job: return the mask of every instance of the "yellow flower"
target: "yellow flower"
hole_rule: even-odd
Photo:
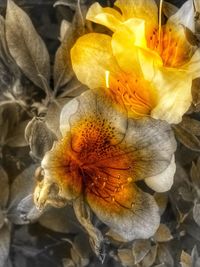
[[[135,182],[143,179],[148,186],[157,191],[162,192],[170,189],[173,182],[173,178],[175,170],[174,158],[173,154],[176,148],[176,145],[172,131],[167,123],[149,118],[144,118],[140,120],[129,119],[122,113],[113,108],[113,103],[99,93],[97,94],[91,91],[87,91],[80,96],[72,100],[64,106],[60,118],[60,129],[62,134],[62,138],[54,146],[51,151],[47,152],[42,162],[42,166],[44,170],[44,179],[36,188],[34,195],[35,202],[38,206],[45,205],[48,201],[48,193],[52,184],[57,185],[57,189],[58,198],[64,199],[72,201],[82,196],[96,215],[106,224],[125,239],[130,240],[137,238],[147,238],[153,235],[159,224],[158,208],[153,198],[150,194],[144,192],[137,186]]]
[[[72,49],[71,54],[73,68],[79,80],[91,88],[103,87],[106,92],[110,94],[114,101],[119,106],[123,105],[128,111],[130,117],[140,117],[146,115],[152,116],[153,118],[165,120],[171,123],[178,123],[182,120],[182,115],[187,111],[192,101],[191,90],[192,80],[200,76],[200,53],[199,49],[188,42],[185,35],[185,27],[194,30],[194,13],[192,0],[187,1],[180,9],[177,13],[170,17],[165,25],[161,25],[158,16],[158,9],[154,0],[116,0],[115,5],[121,12],[113,8],[103,8],[97,3],[93,4],[89,10],[87,16],[88,19],[106,26],[110,28],[115,33],[111,37],[101,34],[89,34],[80,38]]]

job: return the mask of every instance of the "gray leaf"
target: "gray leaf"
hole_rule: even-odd
[[[73,244],[73,246],[70,251],[71,253],[71,257],[73,261],[74,262],[76,267],[83,267],[88,266],[89,262],[89,259],[86,257],[84,257],[84,254],[80,253],[83,251],[80,251],[78,247],[77,248],[76,244]],[[86,244],[86,248],[87,250],[87,246]]]
[[[16,127],[18,123],[20,118],[19,113],[19,105],[15,103],[7,101],[3,102],[1,102],[0,107],[0,134],[1,132],[0,139],[0,144],[3,145],[6,143],[7,136],[11,133],[12,133],[14,128]]]
[[[83,227],[84,227],[88,234],[90,239],[91,248],[101,261],[103,264],[104,258],[105,260],[104,243],[104,239],[101,232],[92,224],[90,216],[90,211],[88,206],[84,202],[81,197],[79,198],[77,198],[73,203],[75,214],[77,218]]]
[[[191,254],[192,260],[192,266],[190,267],[200,267],[200,260],[199,253],[198,253],[196,245],[195,245],[193,249]]]
[[[5,171],[1,165],[0,168],[0,188],[4,189],[1,191],[0,198],[0,207],[1,209],[5,209],[8,201],[9,193],[9,185],[8,176],[6,172]]]
[[[8,146],[13,147],[23,147],[28,145],[27,141],[26,141],[24,136],[25,130],[26,127],[29,121],[27,120],[22,122],[19,125],[13,129],[13,132],[11,136],[8,136],[8,138],[6,142]]]
[[[62,208],[55,208],[51,207],[46,210],[41,216],[39,220],[39,223],[43,226],[53,231],[63,233],[76,233],[81,230],[80,229],[81,227],[78,222],[71,207],[68,204],[66,207]]]
[[[166,266],[167,267],[173,267],[174,265],[174,261],[169,250],[168,249],[165,245],[159,245],[158,250],[157,257],[160,263],[164,263]]]
[[[176,136],[180,142],[188,148],[194,151],[200,152],[200,142],[198,138],[190,132],[187,130],[178,125],[175,126],[173,126],[173,128],[175,132]]]
[[[40,210],[37,209],[33,201],[33,194],[31,194],[27,196],[20,201],[16,209],[16,215],[17,217],[17,212],[19,212],[18,217],[21,219],[22,223],[20,224],[31,223],[37,221],[38,219],[41,215],[42,214]]]
[[[189,129],[191,133],[197,136],[200,136],[200,121],[199,121],[195,119],[193,119],[188,116],[184,116],[181,123],[179,125],[185,129],[187,129],[185,130]]]
[[[190,255],[184,251],[183,250],[181,254],[180,261],[181,267],[191,267],[192,263],[192,259]]]
[[[10,231],[10,226],[7,224],[5,224],[3,228],[0,229],[0,267],[5,267],[5,264],[7,261],[9,253],[10,241],[11,232]]]
[[[163,4],[163,11],[164,15],[168,18],[173,15],[178,11],[178,8],[174,5],[168,2],[164,1]]]
[[[132,250],[127,248],[128,249],[124,248],[122,249],[118,249],[118,256],[123,266],[125,267],[129,266],[128,267],[134,266],[134,258],[132,252]]]
[[[192,85],[192,94],[193,102],[194,106],[198,105],[200,102],[200,89],[199,91],[200,83],[200,78],[196,78],[198,79],[193,80]]]
[[[28,124],[25,130],[25,137],[30,146],[31,151],[33,156],[37,158],[38,159],[42,159],[47,151],[48,151],[52,148],[53,144],[53,143],[57,138],[55,135],[40,118],[33,118]]]
[[[36,182],[34,176],[35,171],[37,167],[37,165],[31,165],[30,167],[24,170],[21,174],[17,176],[11,186],[10,199],[10,203],[8,209],[8,219],[17,224],[21,224],[25,222],[19,217],[19,213],[17,210],[18,205],[22,199],[23,199],[32,193],[35,187]]]
[[[58,6],[59,5],[63,5],[69,7],[73,10],[74,10],[76,9],[78,0],[59,0],[55,2],[54,7]],[[87,2],[87,0],[79,0],[80,4],[84,3],[83,4]]]
[[[91,249],[88,238],[87,233],[81,232],[79,234],[78,233],[74,239],[74,241],[73,246],[81,257],[83,259],[86,261],[88,261],[91,254]]]
[[[143,259],[147,254],[150,250],[151,248],[151,244],[149,240],[136,240],[135,242],[134,240],[132,247],[132,251],[134,258],[134,264],[137,264],[143,260]]]
[[[200,186],[200,158],[198,158],[196,165],[193,161],[192,164],[192,166],[190,171],[190,175],[193,185],[197,191],[198,193]]]
[[[63,259],[63,267],[76,267],[74,262],[70,259]]]
[[[165,211],[168,203],[168,197],[167,193],[156,193],[158,192],[154,193],[154,199],[155,199],[157,204],[159,208],[160,217]]]
[[[73,20],[72,25],[67,31],[61,43],[61,44],[56,53],[55,59],[54,70],[54,82],[55,92],[61,87],[63,86],[72,78],[73,74],[70,55],[70,50],[78,37],[84,34],[85,28],[84,30],[85,23],[80,5],[78,4],[77,3],[76,11]]]
[[[87,90],[88,90],[88,87],[80,83],[80,81],[78,81],[78,79],[74,76],[62,89],[63,92],[59,95],[59,97],[66,98],[68,97],[69,101],[72,98],[80,95]]]
[[[155,246],[152,246],[150,250],[144,258],[141,263],[141,267],[151,267],[155,261],[157,253],[158,246],[157,245],[153,245]]]
[[[200,226],[200,202],[199,204],[196,200],[193,208],[193,217],[196,223]]]
[[[11,0],[8,0],[7,8],[5,26],[6,24],[6,36],[9,50],[12,56],[15,60],[17,64],[22,70],[27,77],[37,86],[46,90],[50,75],[50,69],[49,56],[48,52],[44,43],[40,37],[37,33],[30,19],[26,13]]]
[[[166,242],[170,241],[173,237],[171,234],[170,229],[164,224],[160,224],[160,225],[157,231],[154,236],[154,239],[158,242]]]
[[[15,87],[15,89],[18,89],[18,86],[13,86],[17,83],[15,82],[18,81],[18,85],[20,84],[19,81],[20,76],[21,78],[21,73],[18,66],[17,65],[11,56],[8,50],[5,33],[5,21],[3,17],[1,15],[0,17],[0,85],[1,89],[0,90],[5,92],[6,89],[10,89],[13,87]]]

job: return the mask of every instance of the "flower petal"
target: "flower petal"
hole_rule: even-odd
[[[84,93],[75,100],[70,101],[63,109],[61,115],[61,129],[67,124],[66,129],[70,127],[71,139],[71,148],[79,154],[79,147],[90,147],[95,155],[95,165],[100,176],[111,175],[114,177],[124,177],[123,180],[116,181],[126,185],[129,176],[134,180],[138,180],[145,179],[163,172],[169,165],[173,154],[176,148],[176,144],[173,133],[170,127],[167,123],[149,118],[143,118],[139,120],[127,119],[123,113],[117,111],[117,109],[113,109],[112,102],[100,92],[96,94],[91,90]],[[105,146],[103,154],[99,153],[97,144],[101,145]],[[70,113],[74,109],[73,105],[77,107],[76,112]],[[85,123],[87,127],[84,131],[82,128]],[[113,135],[108,135],[110,130]],[[106,126],[109,122],[109,128]],[[107,143],[104,145],[105,139]],[[93,143],[96,143],[93,148]],[[83,133],[87,133],[87,136]]]
[[[117,0],[114,5],[121,9],[123,17],[125,18],[125,20],[132,18],[137,18],[145,20],[147,29],[150,29],[148,30],[152,31],[152,28],[156,27],[158,22],[158,9],[156,4],[154,0]]]
[[[176,168],[175,159],[173,155],[171,162],[167,168],[166,168],[164,172],[158,175],[150,177],[150,178],[145,179],[145,183],[152,189],[157,192],[164,192],[169,191],[173,183],[175,171],[176,171]]]
[[[194,17],[195,17],[194,6],[193,0],[187,0],[182,6],[176,13],[169,18],[168,23],[170,22],[174,24],[184,25],[184,26],[188,28],[192,31],[194,32],[195,28],[195,24]]]
[[[66,104],[63,108],[61,112],[60,119],[60,129],[64,137],[66,132],[70,131],[73,135],[78,137],[79,132],[75,126],[84,118],[86,119],[92,117],[96,117],[96,122],[100,116],[101,120],[106,119],[110,122],[110,124],[115,130],[115,135],[117,135],[118,141],[119,143],[126,133],[127,125],[127,118],[125,114],[120,113],[115,109],[113,108],[113,104],[111,100],[104,95],[104,92],[99,91],[96,93],[90,90],[88,90],[80,95],[80,96],[75,98]]]
[[[195,79],[200,77],[200,49],[198,48],[195,52],[193,56],[192,57],[189,62],[182,66],[183,69],[187,70],[192,77],[192,79]]]
[[[137,19],[130,19],[122,24],[112,36],[112,47],[113,53],[116,58],[118,63],[123,70],[128,72],[132,72],[141,73],[140,68],[144,76],[147,80],[151,80],[153,75],[155,65],[158,66],[162,66],[162,60],[158,53],[148,48],[147,45],[145,33],[145,25],[143,20]]]
[[[192,77],[186,71],[180,70],[180,71],[172,69],[162,68],[162,71],[158,70],[155,73],[153,81],[152,81],[157,89],[159,94],[158,99],[158,103],[156,107],[152,110],[151,114],[152,118],[164,120],[171,124],[173,123],[175,124],[179,123],[182,119],[183,114],[186,112],[191,104],[192,100],[191,88],[192,82]]]
[[[144,77],[144,79],[151,82],[153,80],[157,68],[162,67],[163,63],[161,58],[157,53],[152,50],[152,51],[149,49],[138,49],[138,56],[142,73]]]
[[[128,72],[129,73],[133,72],[138,72],[139,70],[137,53],[138,47],[142,47],[146,48],[145,26],[145,24],[143,20],[137,19],[130,19],[120,26],[114,34],[113,33],[112,40],[112,47],[113,53],[116,58],[118,63],[123,70]]]
[[[62,136],[65,136],[66,133],[70,131],[70,119],[71,115],[75,114],[77,112],[79,104],[78,100],[75,98],[68,103],[66,104],[65,105],[62,110],[60,116],[60,130],[62,134]]]
[[[123,20],[123,18],[120,13],[116,10],[112,8],[106,7],[107,8],[102,8],[100,4],[96,2],[89,8],[86,18],[87,19],[96,23],[98,23],[107,27],[113,31],[115,31],[119,25],[120,25]]]
[[[90,33],[83,36],[79,38],[71,50],[71,55],[72,65],[73,69],[79,80],[90,88],[95,88],[102,87],[106,88],[106,82],[105,75],[106,69],[111,71],[116,72],[118,68],[118,66],[112,54],[111,42],[111,38],[107,35],[94,33]]]
[[[128,127],[123,141],[130,145],[130,150],[133,154],[133,161],[134,163],[132,175],[134,178],[134,180],[138,180],[145,179],[149,177],[162,175],[162,172],[167,169],[170,164],[172,156],[176,149],[176,142],[173,133],[170,127],[166,122],[149,118],[144,118],[139,120],[135,120],[129,119]]]
[[[158,212],[158,208],[153,197],[148,194],[143,192],[134,185],[130,185],[124,188],[121,192],[117,193],[111,202],[107,202],[105,198],[100,198],[94,194],[90,192],[86,192],[86,199],[91,208],[98,217],[101,220],[110,227],[110,228],[124,239],[130,241],[136,239],[146,239],[152,236],[158,228],[160,220]]]
[[[41,165],[44,170],[44,179],[45,183],[52,184],[56,184],[59,189],[59,197],[62,197],[66,199],[71,200],[79,196],[81,192],[82,185],[81,180],[81,176],[76,174],[77,172],[68,170],[69,166],[69,162],[70,158],[69,159],[70,145],[70,133],[64,137],[66,138],[60,140],[56,143],[54,145],[52,149],[46,153],[42,161]]]

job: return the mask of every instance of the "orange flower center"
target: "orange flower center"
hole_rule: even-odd
[[[92,194],[108,202],[115,201],[115,195],[123,189],[126,184],[132,181],[130,177],[130,172],[134,164],[128,153],[126,148],[121,145],[120,142],[115,134],[115,131],[111,124],[107,122],[103,119],[94,117],[95,118],[88,118],[80,122],[71,136],[71,149],[67,152],[69,160],[68,163],[68,171],[71,177],[80,177],[79,181],[82,185],[83,190],[90,194]]]
[[[171,67],[176,68],[181,66],[186,63],[190,60],[193,53],[193,48],[188,42],[186,39],[185,34],[179,29],[181,28],[177,29],[172,25],[172,27],[170,27],[165,25],[161,27],[160,34],[158,29],[154,29],[152,33],[147,37],[147,43],[149,48],[157,52],[161,57],[163,61],[163,65],[166,67]]]
[[[133,74],[129,74],[121,73],[118,77],[110,75],[107,75],[107,87],[109,88],[108,93],[112,98],[114,103],[120,108],[124,108],[127,110],[129,117],[138,117],[146,115],[150,115],[151,111],[155,106],[157,97],[156,96],[156,92],[150,83]]]

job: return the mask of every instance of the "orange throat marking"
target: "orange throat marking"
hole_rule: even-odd
[[[131,182],[130,173],[134,163],[127,152],[125,147],[118,143],[114,134],[115,131],[113,127],[106,122],[105,119],[97,118],[89,118],[80,122],[71,135],[71,149],[67,152],[68,162],[68,172],[70,175],[66,177],[67,179],[79,177],[78,180],[81,183],[82,191],[88,194],[91,194],[106,202],[114,202],[116,194],[123,190],[124,186]]]
[[[152,33],[148,36],[147,34],[147,39],[148,47],[153,50],[159,54],[163,61],[163,66],[168,67],[177,68],[188,62],[191,58],[194,52],[194,47],[191,46],[187,40],[183,31],[180,31],[180,28],[176,29],[175,25],[171,25],[171,27],[166,25],[163,25],[160,30],[160,33],[158,29],[154,29]]]
[[[150,115],[151,111],[155,106],[157,97],[156,92],[149,82],[146,81],[138,75],[138,76],[121,72],[117,77],[111,74],[110,76],[106,75],[107,92],[111,97],[113,101],[119,109],[125,109],[128,113],[129,117],[133,117],[136,118],[148,115]]]

